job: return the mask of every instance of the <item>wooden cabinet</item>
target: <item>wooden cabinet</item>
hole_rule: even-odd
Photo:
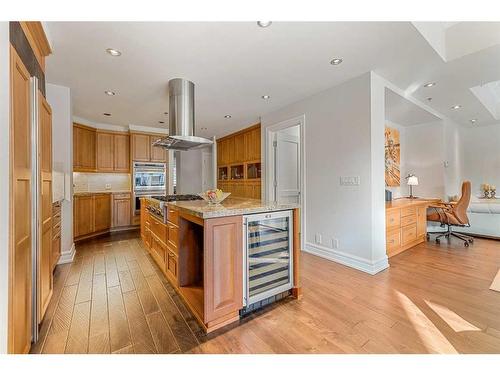
[[[116,229],[125,228],[131,226],[131,197],[130,193],[89,193],[74,196],[74,236],[76,240],[89,237],[95,234],[101,234]]]
[[[210,322],[231,314],[237,314],[242,307],[242,298],[243,282],[242,265],[243,260],[241,251],[234,251],[242,248],[242,216],[234,216],[205,220],[204,227],[204,320],[210,330]]]
[[[61,202],[55,202],[52,206],[52,215],[53,219],[52,224],[52,234],[53,238],[52,243],[52,254],[51,258],[52,270],[54,269],[58,262],[61,255],[61,229],[62,217]]]
[[[130,136],[127,134],[114,134],[113,138],[114,142],[114,172],[122,172],[126,173],[130,172]]]
[[[31,216],[31,153],[30,144],[31,140],[30,121],[30,77],[26,68],[12,46],[10,50],[10,80],[11,100],[10,104],[11,162],[11,226],[12,246],[10,251],[9,316],[9,353],[26,353],[30,350],[32,319],[31,286],[31,243],[32,239]]]
[[[246,158],[245,137],[245,133],[239,133],[241,134],[237,134],[234,138],[234,143],[233,147],[234,151],[233,160],[237,163],[244,162]]]
[[[107,230],[111,227],[111,194],[95,194],[93,198],[94,200],[94,225],[93,232],[99,232]]]
[[[135,133],[131,133],[131,145],[132,159],[133,161],[152,162],[166,162],[168,158],[168,153],[166,149],[159,147],[153,146],[153,143],[157,140],[163,136],[157,134]]]
[[[128,173],[130,170],[130,143],[128,134],[96,130],[97,165],[95,170],[98,172],[115,172]],[[74,146],[78,149],[78,144]]]
[[[131,146],[132,160],[135,161],[146,161],[144,162],[150,161],[151,149],[150,136],[146,134],[137,134],[133,133],[135,134],[131,134]]]
[[[155,162],[166,162],[167,160],[168,154],[167,150],[161,147],[153,146],[153,143],[159,139],[163,137],[160,136],[152,135],[150,137],[151,150],[150,148],[150,161]]]
[[[40,189],[40,220],[39,225],[40,241],[40,245],[38,257],[38,291],[37,295],[38,301],[38,323],[41,323],[42,320],[52,296],[53,289],[52,258],[52,151],[52,112],[49,105],[41,93],[38,93],[39,109],[39,167]]]
[[[427,200],[412,200],[403,198],[386,203],[386,252],[389,257],[393,256],[414,246],[424,241],[426,236],[427,224],[426,214],[427,208],[431,201]]]
[[[96,138],[96,129],[79,124],[74,124],[73,129],[73,167],[74,171],[87,172],[95,172],[97,167],[96,160],[97,141]]]
[[[97,170],[101,172],[114,172],[114,137],[112,133],[97,132],[97,137],[96,135],[97,143]]]
[[[125,227],[131,225],[131,198],[130,194],[113,194],[113,227]]]
[[[85,236],[94,232],[94,202],[93,195],[79,195],[74,197],[74,238]]]
[[[230,192],[232,197],[260,199],[261,181],[261,165],[260,124],[259,124],[217,140],[218,186],[223,191]]]

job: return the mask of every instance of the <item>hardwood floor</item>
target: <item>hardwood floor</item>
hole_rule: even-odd
[[[286,299],[255,313],[228,327],[209,335],[204,334],[177,294],[161,273],[144,249],[136,233],[128,236],[108,237],[79,245],[74,263],[56,267],[54,295],[41,328],[41,341],[32,349],[33,353],[413,353],[500,353],[500,293],[488,289],[500,266],[500,241],[477,239],[470,248],[464,248],[459,241],[437,246],[430,241],[390,259],[391,267],[374,276],[304,253],[301,266],[304,297],[300,300]]]

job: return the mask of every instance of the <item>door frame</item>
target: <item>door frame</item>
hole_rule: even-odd
[[[301,249],[305,249],[306,227],[306,189],[305,178],[306,174],[305,145],[305,126],[306,128],[305,114],[282,121],[266,127],[263,134],[264,142],[264,149],[263,178],[263,187],[261,195],[263,201],[270,201],[274,193],[273,181],[274,169],[273,139],[276,132],[295,126],[299,126],[300,142],[300,215],[300,243]]]

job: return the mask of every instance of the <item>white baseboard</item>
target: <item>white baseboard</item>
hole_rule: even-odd
[[[64,264],[73,262],[73,261],[75,254],[75,244],[73,243],[71,247],[68,251],[64,252],[61,253],[61,256],[57,264]]]
[[[389,267],[388,259],[386,257],[376,262],[372,262],[360,257],[348,254],[339,250],[327,248],[323,246],[306,242],[305,250],[304,248],[303,251],[353,268],[367,273],[373,275]]]

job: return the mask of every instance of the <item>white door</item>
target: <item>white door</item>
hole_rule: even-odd
[[[284,129],[275,133],[275,141],[273,145],[275,152],[275,184],[275,201],[279,203],[300,203],[300,137],[288,129]]]

